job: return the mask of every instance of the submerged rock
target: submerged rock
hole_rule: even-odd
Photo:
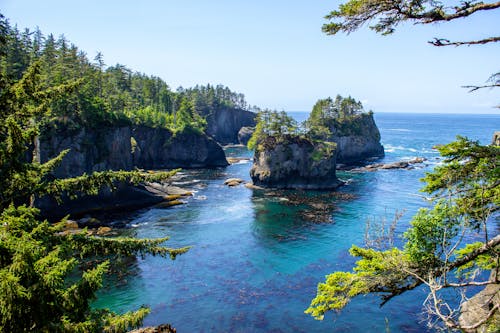
[[[228,157],[227,160],[230,164],[245,163],[251,160],[250,158],[244,157]]]
[[[331,143],[315,143],[305,138],[292,135],[284,135],[279,137],[275,136],[268,136],[261,141],[257,146],[255,152],[253,165],[250,171],[250,175],[255,185],[264,187],[298,189],[334,189],[343,183],[337,179],[335,171],[335,150]]]

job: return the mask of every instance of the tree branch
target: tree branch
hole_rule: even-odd
[[[419,23],[426,24],[441,21],[450,21],[459,18],[463,18],[469,16],[474,13],[478,11],[489,10],[495,9],[500,7],[500,1],[493,3],[477,3],[472,6],[470,2],[466,2],[460,7],[455,7],[455,12],[450,14],[446,14],[441,8],[437,8],[425,13],[416,16],[415,18],[419,18],[423,21]]]
[[[435,37],[433,41],[428,41],[428,43],[433,45],[436,46],[449,46],[476,45],[485,44],[493,42],[498,42],[500,41],[500,37],[491,37],[483,39],[471,41],[457,42],[449,42],[451,41],[443,38],[436,38]]]
[[[497,246],[500,245],[500,234],[499,234],[478,248],[462,258],[450,263],[448,266],[434,270],[431,276],[441,276],[445,273],[457,268],[475,259],[480,255],[485,253]],[[409,273],[408,271],[405,271],[409,276],[413,276],[414,279],[411,284],[405,285],[395,290],[392,290],[388,295],[382,295],[382,302],[380,306],[384,305],[390,300],[394,297],[402,294],[407,291],[412,290],[424,283],[424,280],[418,277],[424,275],[417,272]],[[384,292],[384,290],[378,290],[378,292]]]
[[[500,83],[496,83],[494,84],[479,86],[462,86],[462,88],[465,88],[470,89],[469,92],[473,92],[477,90],[487,88],[491,88],[500,87]]]

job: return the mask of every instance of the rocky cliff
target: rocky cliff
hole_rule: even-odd
[[[384,149],[380,142],[380,133],[375,123],[372,112],[355,116],[351,119],[345,120],[341,122],[336,122],[330,128],[331,136],[329,139],[337,144],[337,163],[350,164],[363,161],[368,158],[384,156]]]
[[[43,135],[41,142],[41,160],[45,161],[55,156],[64,149],[71,149],[54,173],[55,177],[69,177],[104,170],[132,170],[136,168],[149,169],[193,168],[227,166],[227,161],[220,145],[207,135],[194,133],[178,133],[174,135],[170,130],[140,126],[124,126],[122,127],[94,129],[86,128],[70,131],[61,131],[53,130]]]
[[[254,112],[233,108],[223,108],[211,111],[211,113],[204,115],[207,121],[206,133],[214,138],[218,142],[222,144],[238,143],[238,132],[243,127],[252,127],[256,125],[255,119],[256,115]]]
[[[166,129],[152,128],[141,126],[124,126],[118,127],[95,129],[84,128],[72,131],[66,130],[52,130],[43,134],[41,141],[41,160],[45,161],[55,156],[64,149],[71,149],[53,174],[60,178],[78,176],[84,173],[107,170],[159,169],[216,167],[228,165],[224,152],[219,144],[205,134],[193,133],[180,133],[174,134]],[[64,198],[61,204],[49,197],[38,198],[36,202],[37,207],[41,209],[43,216],[50,219],[58,219],[68,214],[75,216],[91,213],[113,210],[136,209],[163,202],[166,194],[152,191],[145,185],[134,186],[126,184],[116,184],[117,188],[112,192],[107,188],[100,189],[98,196],[84,196],[75,200]]]
[[[257,146],[255,152],[253,165],[250,172],[250,175],[255,185],[274,188],[305,189],[332,189],[337,187],[342,183],[336,178],[335,167],[335,148],[329,143],[315,144],[311,141],[307,139],[292,135],[285,135],[281,137],[269,136],[263,139]]]

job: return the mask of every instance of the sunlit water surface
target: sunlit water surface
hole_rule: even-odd
[[[426,332],[422,306],[425,296],[424,290],[415,290],[392,300],[380,309],[378,296],[357,297],[339,314],[328,314],[323,321],[317,321],[304,313],[316,291],[317,283],[324,281],[325,275],[337,270],[349,270],[355,260],[347,254],[351,244],[363,245],[366,220],[392,219],[396,211],[406,210],[396,229],[398,236],[405,230],[412,215],[425,204],[419,189],[422,185],[418,179],[440,162],[438,153],[431,147],[452,141],[458,134],[489,144],[493,132],[500,129],[500,117],[495,115],[375,114],[386,153],[384,163],[419,156],[429,159],[425,164],[411,170],[384,170],[367,173],[338,172],[338,176],[349,183],[336,192],[253,191],[242,186],[232,188],[222,185],[226,178],[237,177],[249,181],[250,160],[219,169],[183,171],[180,184],[196,192],[184,205],[166,209],[151,208],[121,218],[131,228],[127,231],[139,238],[171,236],[168,246],[193,246],[188,252],[173,261],[152,257],[140,258],[128,268],[130,273],[120,280],[109,280],[95,305],[121,312],[136,309],[142,305],[149,305],[152,310],[144,325],[171,323],[180,332],[385,332]],[[244,148],[227,148],[227,156],[252,158],[252,153]],[[294,113],[298,120],[306,119],[307,113]]]

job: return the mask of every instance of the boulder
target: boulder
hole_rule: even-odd
[[[237,186],[244,182],[244,180],[239,178],[230,178],[224,181],[224,185],[231,187]]]

